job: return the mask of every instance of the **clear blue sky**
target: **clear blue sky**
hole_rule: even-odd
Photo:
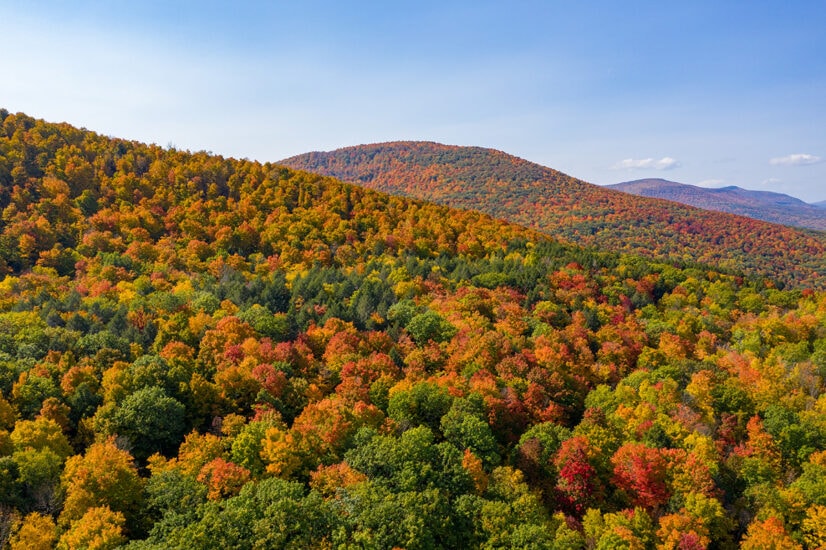
[[[65,121],[110,135],[270,162],[303,152],[379,141],[417,139],[497,148],[601,185],[650,176],[709,186],[733,185],[784,192],[809,201],[826,200],[826,5],[823,0],[784,2],[665,2],[475,1],[360,2],[328,1],[250,2],[39,2],[0,0],[3,52],[0,56],[0,106],[52,121]]]

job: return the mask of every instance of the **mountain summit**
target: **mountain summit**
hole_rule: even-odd
[[[713,212],[658,199],[636,196],[588,183],[557,171],[499,151],[477,147],[452,146],[429,142],[391,142],[345,148],[330,152],[314,152],[285,159],[279,163],[294,168],[334,176],[347,181],[394,194],[429,200],[456,207],[480,211],[537,229],[567,241],[608,250],[646,255],[670,261],[694,262],[772,277],[785,283],[809,285],[823,279],[826,271],[823,255],[826,250],[826,234],[790,228],[727,213]]]
[[[749,190],[734,186],[719,188],[707,188],[660,179],[643,179],[614,184],[606,187],[635,195],[669,200],[705,209],[731,213],[775,223],[826,231],[826,210],[820,205],[810,204],[785,194],[767,191]]]

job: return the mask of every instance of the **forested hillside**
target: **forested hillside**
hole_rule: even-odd
[[[58,548],[460,548],[818,548],[826,542],[826,294],[807,289],[779,290],[770,281],[576,247],[488,216],[383,194],[284,167],[144,145],[0,111],[0,258],[0,541],[13,549]]]
[[[619,183],[607,186],[612,189],[641,196],[665,199],[705,209],[731,213],[780,224],[804,227],[822,231],[826,230],[826,210],[815,204],[809,204],[785,194],[767,191],[749,190],[734,186],[718,188],[707,188],[654,178]]]
[[[474,147],[449,146],[426,142],[394,142],[351,147],[325,153],[307,153],[280,162],[291,167],[329,175],[385,192],[429,200],[454,207],[476,210],[539,230],[565,241],[617,252],[638,254],[665,260],[692,261],[712,265],[720,269],[750,272],[770,276],[786,284],[823,287],[826,280],[826,233],[793,229],[734,215],[697,209],[667,201],[630,195],[583,182],[559,172],[498,151]]]

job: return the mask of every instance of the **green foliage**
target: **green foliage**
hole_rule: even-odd
[[[24,502],[24,481],[20,477],[19,466],[13,457],[9,456],[4,456],[0,458],[0,506],[10,507],[12,508],[21,507]]]
[[[438,489],[456,495],[466,492],[470,487],[471,481],[469,476],[462,466],[461,453],[453,446],[448,443],[435,443],[433,432],[423,425],[406,431],[398,438],[366,432],[358,434],[363,443],[347,453],[346,460],[349,465],[368,476],[396,491],[417,491],[429,488]]]
[[[170,518],[168,513],[155,527],[146,542],[131,544],[129,548],[231,548],[236,549],[269,548],[289,548],[294,549],[316,547],[335,532],[339,522],[327,503],[315,493],[307,494],[302,484],[271,478],[257,483],[249,483],[239,495],[222,502],[201,504],[189,515],[180,515],[187,509],[181,509]]]
[[[406,390],[400,390],[391,395],[388,406],[388,416],[397,422],[404,430],[420,426],[425,426],[434,431],[439,430],[442,417],[446,414],[451,405],[452,399],[446,388],[430,382],[421,382]]]
[[[484,418],[484,408],[481,400],[457,399],[453,401],[449,411],[440,418],[441,431],[447,441],[453,444],[461,451],[468,449],[476,456],[482,460],[485,467],[489,469],[499,464],[500,460],[500,455],[497,443],[489,424]]]
[[[285,315],[275,315],[267,308],[258,304],[253,304],[252,306],[239,314],[239,319],[247,323],[263,336],[267,336],[278,341],[286,340],[290,333],[290,325]]]
[[[184,421],[185,409],[183,405],[173,398],[167,396],[160,387],[154,386],[140,389],[128,395],[118,407],[107,409],[100,408],[96,421],[103,433],[122,437],[127,441],[135,458],[142,461],[157,452],[169,455],[174,451],[186,430]]]
[[[163,521],[168,524],[188,523],[196,518],[196,510],[198,506],[206,502],[206,488],[194,479],[176,470],[163,470],[152,475],[147,481],[145,488],[145,512],[154,521]]]
[[[451,324],[436,312],[428,310],[428,311],[413,316],[405,327],[417,343],[424,344],[430,341],[443,342],[450,339],[455,334],[456,330]]]

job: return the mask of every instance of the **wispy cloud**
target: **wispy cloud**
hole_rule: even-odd
[[[668,170],[676,168],[680,166],[680,162],[675,159],[670,157],[664,157],[660,159],[649,158],[641,159],[635,159],[631,158],[622,160],[613,165],[611,169],[618,170],[634,170],[643,169]]]
[[[696,184],[701,187],[716,187],[726,182],[722,179],[709,179],[701,181]]]
[[[799,153],[795,154],[791,154],[786,156],[771,158],[769,162],[772,165],[794,166],[798,166],[815,164],[821,161],[821,157],[809,154]]]
[[[766,186],[772,186],[778,184],[782,182],[783,181],[777,178],[769,178],[764,180],[761,183],[761,185]]]

